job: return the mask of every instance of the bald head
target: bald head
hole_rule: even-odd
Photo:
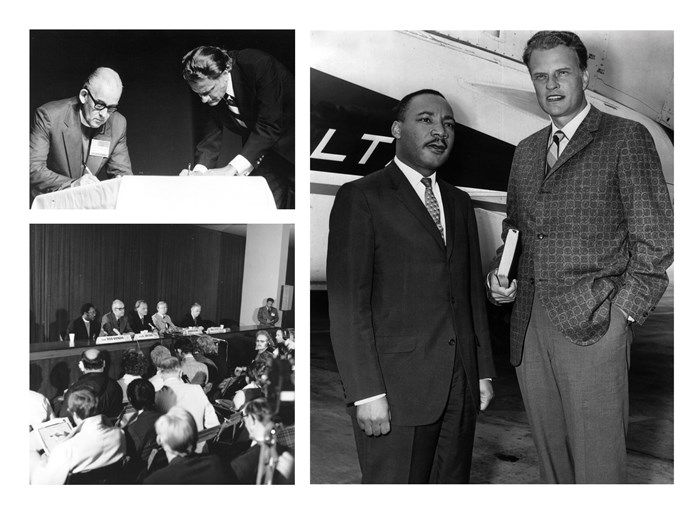
[[[125,313],[125,309],[124,304],[120,299],[119,301],[118,299],[113,301],[112,306],[112,311],[114,314],[116,318],[121,318]]]
[[[104,67],[100,67],[95,70],[86,80],[79,94],[84,123],[93,128],[97,128],[104,124],[112,113],[116,110],[121,96],[123,87],[120,77],[114,70]]]
[[[101,350],[94,348],[89,348],[82,353],[79,366],[83,372],[102,372],[105,366],[105,360]]]

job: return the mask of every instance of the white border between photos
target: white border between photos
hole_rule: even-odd
[[[691,432],[699,423],[691,364],[699,360],[697,334],[691,330],[692,283],[686,264],[696,245],[692,229],[679,230],[675,303],[677,339],[675,377],[675,484],[666,486],[546,487],[536,485],[499,488],[488,486],[417,487],[309,485],[309,346],[298,349],[296,385],[297,457],[295,487],[255,490],[248,487],[195,489],[169,488],[164,492],[145,486],[112,492],[96,488],[47,488],[27,485],[28,467],[24,441],[27,431],[12,416],[24,417],[20,410],[27,379],[26,363],[28,331],[25,311],[29,302],[29,223],[295,223],[296,271],[296,324],[299,341],[309,338],[309,229],[309,189],[304,156],[309,146],[309,100],[308,43],[311,30],[372,29],[487,29],[492,28],[641,29],[675,29],[676,92],[673,104],[683,106],[675,116],[675,166],[680,185],[675,187],[677,226],[684,229],[693,226],[692,193],[700,188],[696,163],[690,159],[691,137],[699,130],[691,128],[699,113],[690,91],[698,82],[694,13],[680,2],[639,0],[626,9],[610,1],[564,2],[526,2],[511,0],[492,2],[360,1],[344,2],[321,1],[293,2],[280,1],[208,3],[126,1],[109,3],[78,1],[51,2],[40,0],[4,13],[1,34],[5,59],[2,87],[5,112],[2,130],[2,151],[5,182],[2,212],[5,223],[2,265],[2,311],[14,322],[5,337],[5,367],[17,366],[4,376],[1,483],[9,507],[46,507],[55,510],[92,506],[104,510],[151,507],[248,509],[273,507],[294,510],[431,510],[446,507],[509,510],[606,510],[615,505],[640,510],[671,508],[688,498],[695,483],[698,449]],[[88,29],[238,29],[296,29],[297,152],[296,211],[228,219],[184,218],[175,211],[163,216],[145,209],[115,218],[112,212],[63,212],[59,215],[28,211],[27,205],[29,53],[29,29]],[[225,9],[231,11],[231,26],[223,26]]]

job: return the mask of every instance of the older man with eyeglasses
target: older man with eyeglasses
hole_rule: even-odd
[[[125,334],[134,332],[130,324],[128,319],[125,315],[125,307],[123,302],[119,299],[115,299],[112,304],[112,311],[104,315],[101,322],[101,336],[109,336]]]
[[[111,68],[99,67],[87,78],[77,96],[47,103],[36,110],[30,133],[30,202],[38,195],[71,187],[93,184],[117,176],[133,174],[126,139],[126,120],[117,110],[123,87],[119,75]]]

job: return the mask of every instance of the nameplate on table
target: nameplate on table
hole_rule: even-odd
[[[216,327],[211,327],[207,329],[206,333],[210,335],[213,334],[217,334],[231,332],[230,328]]]
[[[131,342],[132,338],[130,334],[121,334],[123,335],[106,336],[102,336],[98,337],[96,341],[96,345],[105,344],[119,343],[124,342]]]
[[[184,328],[182,329],[182,333],[184,336],[195,335],[201,334],[203,332],[203,328],[201,326],[197,327],[192,327]]]
[[[143,340],[158,339],[161,337],[157,334],[152,332],[142,332],[144,333],[139,333],[134,335],[134,340]]]

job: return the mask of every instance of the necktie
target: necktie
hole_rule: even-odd
[[[436,198],[432,190],[432,182],[430,178],[426,177],[421,179],[421,183],[426,187],[425,196],[425,201],[427,209],[440,232],[443,242],[445,240],[443,227],[440,221],[440,209]]]
[[[240,110],[238,106],[234,96],[226,94],[224,98],[229,108],[237,122],[244,128],[248,128],[247,127],[246,123],[241,119]]]
[[[552,135],[552,142],[550,145],[547,156],[547,175],[551,169],[552,169],[559,157],[560,153],[560,144],[561,140],[566,136],[562,131],[558,130]]]

